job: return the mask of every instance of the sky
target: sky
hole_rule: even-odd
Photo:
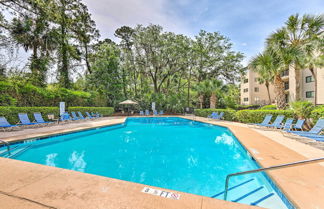
[[[101,33],[101,39],[110,38],[117,41],[114,35],[114,31],[118,28],[125,25],[133,27],[138,24],[147,25],[151,23],[161,25],[165,31],[171,31],[177,33],[181,33],[193,37],[202,29],[211,32],[219,32],[231,39],[234,45],[234,49],[243,53],[245,57],[243,64],[247,64],[251,57],[262,51],[266,37],[277,29],[283,26],[288,17],[293,14],[317,14],[324,13],[324,0],[82,0],[88,7]]]

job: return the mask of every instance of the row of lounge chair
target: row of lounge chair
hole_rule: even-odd
[[[308,131],[304,131],[303,128],[305,121],[304,119],[298,119],[296,123],[294,125],[294,120],[293,118],[289,118],[283,123],[285,116],[281,115],[277,116],[273,123],[270,123],[272,118],[272,115],[268,114],[270,115],[266,115],[262,123],[248,124],[259,128],[270,128],[280,130],[282,130],[283,135],[291,137],[292,136],[298,136],[310,138],[319,141],[324,141],[324,135],[321,135],[321,133],[324,128],[324,118],[318,120],[314,126]]]
[[[207,116],[208,118],[218,120],[222,120],[224,115],[224,112],[220,112],[218,115],[218,112],[212,112],[212,114]]]
[[[142,111],[139,112],[141,116],[145,116],[143,115],[148,116],[150,115],[150,111],[149,110],[145,110],[145,111],[146,112]],[[156,115],[154,116],[159,115],[163,115],[164,113],[164,112],[162,109],[159,113],[157,110],[153,110],[153,115]]]
[[[0,117],[0,128],[4,130],[10,130],[17,127],[28,126],[34,125],[33,126],[50,124],[55,123],[50,121],[45,121],[41,113],[34,113],[34,119],[35,119],[32,123],[29,118],[27,113],[19,113],[18,115],[19,121],[18,123],[14,125],[10,124],[6,118],[4,117]],[[92,113],[86,112],[86,117],[83,116],[81,112],[78,112],[78,117],[75,112],[71,112],[72,117],[70,114],[66,112],[56,121],[69,121],[78,120],[91,119],[101,117],[103,116],[98,113]],[[55,118],[50,118],[53,119]]]

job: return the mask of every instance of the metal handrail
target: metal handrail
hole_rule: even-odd
[[[9,155],[11,155],[10,148],[10,144],[7,142],[0,139],[0,143],[1,142],[6,145],[7,149]]]
[[[320,161],[324,161],[324,157],[320,158],[317,158],[308,160],[300,161],[284,164],[272,166],[264,168],[257,169],[240,172],[230,174],[226,176],[225,189],[224,196],[224,200],[227,200],[228,186],[230,177],[247,174],[251,173],[255,173],[264,171],[269,170],[274,170],[283,168],[296,166],[313,163]]]

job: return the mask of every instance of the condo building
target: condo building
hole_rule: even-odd
[[[258,80],[259,74],[249,69],[246,74],[242,79],[240,88],[241,96],[241,105],[260,105],[271,104],[275,103],[275,98],[274,87],[271,83],[269,87],[270,99],[269,103],[269,95],[265,84],[260,84]],[[315,105],[315,82],[314,78],[309,70],[305,69],[306,70],[300,70],[299,83],[300,96],[301,100],[307,100],[313,102]],[[296,100],[296,88],[295,69],[291,68],[281,73],[281,77],[284,82],[286,97],[286,103],[292,102]],[[317,80],[317,104],[324,104],[324,69],[316,69],[315,72]]]

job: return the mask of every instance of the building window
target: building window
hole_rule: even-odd
[[[289,82],[285,82],[284,85],[285,90],[288,90],[289,88]]]
[[[246,92],[248,92],[248,88],[247,88],[243,89],[244,94]]]
[[[255,97],[254,99],[257,104],[260,100],[260,98],[259,97]]]
[[[248,100],[248,98],[244,98],[244,102],[247,102]]]
[[[244,79],[243,83],[248,83],[248,79]]]
[[[314,98],[315,94],[315,92],[313,91],[306,91],[306,98]]]
[[[314,80],[313,76],[306,76],[305,80],[306,78],[306,83],[314,82]]]
[[[288,76],[289,76],[289,70],[284,70],[286,71],[281,72],[281,77]]]
[[[259,87],[255,87],[254,90],[255,92],[259,92]]]

